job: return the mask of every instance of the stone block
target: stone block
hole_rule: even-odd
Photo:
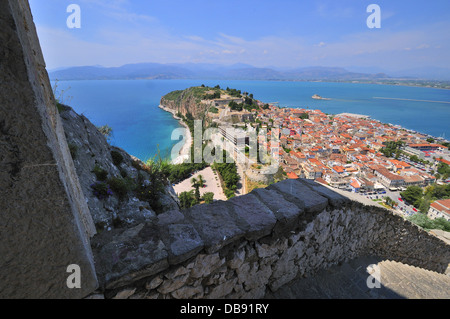
[[[168,250],[162,241],[157,227],[149,222],[145,224],[140,224],[127,230],[114,230],[110,232],[104,232],[94,237],[92,241],[95,255],[97,270],[100,282],[108,289],[114,289],[129,284],[140,279],[154,275],[168,268]]]
[[[221,259],[218,253],[216,253],[211,255],[199,254],[191,266],[191,264],[187,267],[192,269],[190,275],[193,278],[203,278],[209,275],[219,268],[225,263],[225,259]]]
[[[246,229],[243,228],[242,221],[238,221],[232,207],[233,205],[229,203],[221,201],[206,205],[197,205],[188,210],[184,213],[187,220],[190,221],[199,234],[204,243],[207,253],[215,253],[223,247],[242,238],[246,233]]]
[[[284,197],[279,193],[275,191],[271,191],[267,189],[256,189],[250,193],[257,196],[259,200],[267,206],[272,211],[275,216],[277,220],[276,224],[273,230],[276,236],[285,235],[291,230],[297,227],[299,218],[302,214],[303,210],[296,205],[284,199]]]
[[[275,190],[281,193],[284,198],[292,202],[302,209],[307,213],[318,213],[324,210],[328,205],[328,199],[322,196],[317,192],[312,190],[305,184],[298,180],[290,179],[271,185],[266,189]]]
[[[237,278],[233,278],[235,279],[230,279],[230,280],[211,289],[211,290],[207,297],[209,299],[223,299],[233,291],[233,289],[237,283]]]
[[[334,207],[335,208],[340,208],[351,202],[350,198],[345,197],[322,185],[312,180],[303,179],[299,179],[298,181],[308,186],[314,191],[321,195],[321,196],[326,197],[329,201],[330,205]]]
[[[164,280],[164,281],[157,289],[157,291],[161,294],[168,294],[184,286],[186,282],[189,277],[189,273],[186,273],[186,274],[175,277],[171,279]]]
[[[194,287],[190,286],[184,286],[179,289],[171,293],[171,296],[176,299],[195,299],[202,298],[204,294],[204,290],[202,286],[198,286]]]
[[[160,227],[166,226],[168,225],[177,223],[181,223],[185,220],[184,216],[180,211],[176,210],[171,210],[157,216],[157,225]]]
[[[168,232],[166,245],[169,249],[168,250],[169,253],[168,260],[170,264],[178,264],[196,255],[204,248],[204,244],[202,240],[194,227],[190,224],[174,224],[167,227]]]
[[[256,240],[262,237],[270,235],[277,221],[275,216],[271,210],[258,199],[258,197],[252,194],[248,194],[243,196],[232,198],[229,202],[233,204],[233,209],[235,216],[235,221],[241,228],[245,230],[245,238],[249,240]]]

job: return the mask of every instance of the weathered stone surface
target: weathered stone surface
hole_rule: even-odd
[[[60,112],[65,133],[69,144],[76,149],[73,156],[73,160],[81,186],[94,221],[98,225],[104,225],[105,230],[109,227],[118,227],[114,220],[118,220],[125,225],[120,227],[131,227],[135,225],[152,219],[156,215],[149,202],[141,201],[131,192],[124,198],[120,198],[115,192],[107,198],[98,199],[91,186],[98,180],[93,168],[99,168],[107,172],[108,178],[121,178],[125,176],[135,184],[139,182],[144,184],[149,183],[149,174],[143,168],[144,163],[121,149],[110,145],[104,135],[85,116],[76,114],[73,109],[68,106],[64,106],[64,110]],[[179,209],[177,200],[173,195],[174,191],[172,186],[168,185],[160,198],[161,209],[160,213],[171,210]],[[112,151],[121,154],[122,163],[115,165],[112,156]]]
[[[193,263],[189,268],[192,268],[191,273],[192,278],[203,278],[209,275],[225,263],[225,259],[221,259],[218,253],[210,255],[199,254]]]
[[[211,289],[211,291],[207,297],[209,299],[222,299],[224,298],[232,292],[234,287],[236,284],[238,279],[234,278],[226,282]]]
[[[229,268],[234,269],[238,269],[244,263],[245,257],[245,249],[242,248],[234,252],[233,257],[233,258],[228,261],[227,264]]]
[[[105,299],[105,296],[102,294],[94,294],[90,295],[83,299],[92,300],[101,300]]]
[[[261,267],[258,262],[254,262],[250,263],[244,263],[240,268],[236,270],[238,281],[241,284],[243,284],[244,290],[249,291],[258,287],[265,286],[268,282],[269,279],[272,274],[272,271],[270,265],[265,265]]]
[[[127,289],[119,292],[113,299],[127,299],[133,295],[136,291],[136,288],[132,289]]]
[[[316,213],[320,212],[327,207],[328,203],[328,199],[320,195],[305,184],[298,180],[289,179],[270,186],[267,188],[271,190],[273,189],[279,191],[285,198],[294,203],[298,206],[303,209],[308,213]]]
[[[158,275],[146,284],[145,288],[148,290],[152,290],[157,288],[158,287],[163,283],[163,279],[161,275]]]
[[[198,205],[193,207],[185,212],[186,219],[190,220],[204,242],[205,248],[208,253],[213,253],[230,243],[242,238],[245,234],[245,230],[239,226],[229,203],[220,201],[207,205]]]
[[[175,224],[167,226],[167,236],[168,237],[164,236],[166,245],[169,249],[169,255],[168,259],[170,264],[177,264],[190,258],[194,256],[198,253],[204,248],[204,244],[202,240],[197,232],[193,226],[189,224]]]
[[[184,286],[186,282],[186,281],[189,277],[189,273],[187,273],[182,275],[165,280],[164,280],[163,284],[158,287],[157,291],[162,294],[167,294],[172,292]]]
[[[183,222],[185,219],[183,214],[178,210],[171,210],[157,216],[157,224],[160,228],[161,227],[172,224],[179,223]]]
[[[270,257],[277,254],[280,254],[287,249],[288,245],[287,240],[285,240],[277,239],[276,242],[270,245],[264,243],[262,244],[256,243],[255,247],[258,254],[258,257],[262,259],[265,258]]]
[[[232,198],[229,202],[233,204],[236,224],[246,231],[245,238],[249,240],[256,240],[270,234],[276,222],[275,216],[269,208],[258,200],[256,196],[252,194],[248,194],[240,197]]]
[[[350,203],[350,199],[341,195],[322,185],[312,180],[302,179],[301,179],[297,181],[299,181],[310,187],[311,189],[329,200],[329,202],[332,206],[336,208],[340,208],[344,206],[346,204]]]
[[[202,286],[198,286],[194,287],[190,286],[184,286],[179,289],[171,293],[171,296],[176,299],[199,299],[203,297],[204,295],[204,290]]]
[[[285,234],[291,230],[296,228],[298,224],[298,220],[301,215],[303,211],[296,205],[284,199],[284,197],[279,193],[275,191],[271,191],[266,189],[254,189],[251,194],[257,195],[259,200],[265,204],[272,211],[275,216],[277,220],[276,224],[273,231],[277,235],[281,235]]]
[[[0,298],[84,298],[98,287],[93,258],[89,244],[89,238],[95,234],[95,228],[75,171],[59,116],[56,109],[53,94],[29,5],[27,0],[5,0],[0,2],[0,208],[2,219],[0,226]],[[81,271],[81,289],[69,289],[66,284],[68,275],[67,266],[77,264]]]
[[[120,287],[142,278],[149,277],[169,267],[167,249],[161,239],[157,228],[149,223],[145,223],[126,230],[114,230],[110,232],[104,232],[94,237],[92,241],[97,263],[97,272],[102,283],[109,289]]]

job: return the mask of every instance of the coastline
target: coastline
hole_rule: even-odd
[[[343,116],[351,117],[361,119],[370,119],[371,117],[366,115],[350,113],[340,113],[335,115],[336,117]]]
[[[191,133],[189,127],[185,124],[183,120],[177,116],[175,111],[160,104],[158,107],[163,110],[172,114],[173,118],[175,119],[185,128],[186,136],[185,142],[181,149],[180,149],[178,157],[174,159],[172,159],[172,164],[181,164],[186,161],[189,157],[192,143],[192,138]]]

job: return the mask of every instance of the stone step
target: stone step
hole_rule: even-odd
[[[450,277],[431,271],[389,260],[385,260],[372,256],[366,256],[320,271],[313,277],[299,279],[283,287],[276,292],[265,297],[271,298],[294,299],[366,299],[399,299],[403,298],[414,299],[450,299]],[[375,269],[380,273],[380,288],[369,288],[367,283],[370,275],[368,268],[372,265],[376,265]]]
[[[446,275],[412,266],[389,260],[387,260],[380,263],[380,267],[382,282],[385,286],[400,293],[407,298],[414,299],[433,299],[450,298],[450,278]]]

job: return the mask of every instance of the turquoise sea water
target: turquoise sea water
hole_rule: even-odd
[[[98,126],[107,124],[113,128],[112,144],[121,147],[131,154],[145,161],[154,156],[159,148],[162,156],[167,156],[172,148],[178,141],[171,141],[172,130],[181,126],[169,113],[158,108],[159,102],[162,96],[174,90],[182,90],[189,87],[202,85],[213,86],[218,84],[223,88],[230,87],[253,93],[255,98],[264,102],[279,102],[281,107],[299,107],[320,110],[328,114],[349,113],[363,114],[385,123],[399,124],[403,127],[434,136],[450,138],[450,90],[415,87],[345,83],[306,82],[239,81],[197,80],[119,80],[115,81],[62,81],[58,83],[58,88],[65,91],[65,97],[72,97],[69,104],[79,113],[83,114]],[[314,100],[310,98],[314,93],[332,100]]]

